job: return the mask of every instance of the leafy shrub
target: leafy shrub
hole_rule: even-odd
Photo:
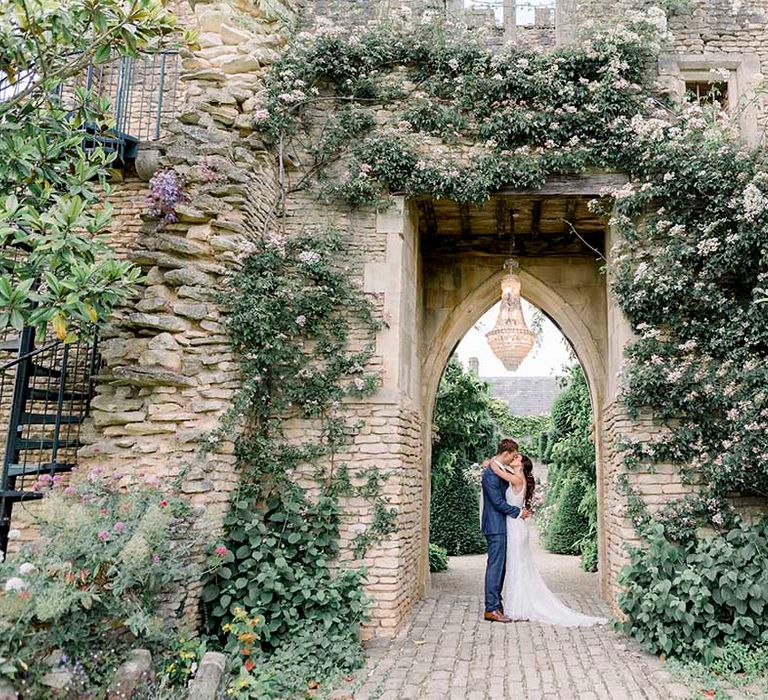
[[[581,567],[584,571],[591,572],[597,571],[598,560],[597,547],[597,500],[596,485],[587,483],[585,486],[584,494],[579,505],[579,513],[587,520],[588,524],[586,532],[579,543],[579,547],[581,555]]]
[[[443,548],[452,556],[482,553],[486,551],[486,541],[481,532],[479,502],[480,496],[478,487],[459,466],[455,465],[449,480],[432,495],[430,513],[431,522],[430,531],[430,540]]]
[[[722,535],[674,544],[665,538],[662,524],[653,522],[646,526],[644,534],[649,546],[631,550],[631,562],[622,572],[618,581],[624,590],[619,597],[619,606],[627,618],[618,626],[652,652],[683,657],[701,658],[707,663],[723,656],[728,642],[754,647],[768,645],[768,617],[765,613],[768,600],[768,520],[756,526],[741,525]]]
[[[756,647],[751,647],[741,642],[729,641],[724,645],[722,655],[713,660],[710,667],[713,672],[732,679],[736,674],[743,674],[748,679],[753,679],[760,676],[768,675],[768,645],[763,645]]]
[[[459,111],[454,108],[426,100],[424,100],[404,112],[403,116],[404,120],[412,125],[416,130],[427,134],[451,138],[460,136],[460,131],[464,125],[464,120]]]
[[[430,572],[441,572],[447,570],[448,566],[448,554],[445,548],[430,542],[428,549]]]
[[[0,598],[1,655],[6,661],[0,669],[3,676],[30,675],[26,682],[34,687],[36,674],[44,665],[43,660],[55,649],[63,650],[66,666],[76,671],[77,682],[85,689],[99,686],[104,679],[100,676],[128,649],[138,643],[159,646],[168,641],[169,628],[156,615],[161,595],[175,583],[196,576],[186,552],[190,543],[180,542],[177,532],[189,529],[187,504],[148,484],[132,484],[127,492],[119,489],[120,475],[94,470],[83,482],[59,491],[59,486],[42,477],[37,488],[54,487],[34,512],[39,540],[0,565],[0,579],[5,583]],[[94,662],[94,652],[98,649],[109,653]]]
[[[338,554],[339,509],[334,499],[324,497],[312,504],[298,489],[275,492],[268,497],[262,507],[254,507],[254,499],[242,497],[234,502],[226,522],[228,537],[225,545],[218,548],[221,562],[204,589],[203,594],[209,633],[222,637],[230,653],[233,642],[230,632],[242,622],[243,609],[259,619],[258,639],[253,639],[253,657],[260,664],[240,671],[237,683],[257,694],[242,697],[285,697],[306,690],[308,681],[329,682],[339,673],[353,671],[362,663],[363,655],[358,624],[368,618],[368,599],[361,588],[365,570],[339,569],[331,565]],[[246,661],[241,654],[233,656],[237,669]],[[265,667],[272,669],[266,676]]]
[[[435,431],[432,477],[433,493],[440,489],[441,483],[451,478],[456,464],[463,469],[495,453],[500,433],[493,414],[493,401],[486,383],[479,380],[474,373],[466,371],[454,356],[446,366],[437,394],[434,419]]]
[[[548,432],[550,424],[550,416],[546,415],[540,416],[520,416],[512,414],[506,402],[494,397],[491,405],[492,415],[503,436],[515,439],[519,444],[521,452],[533,459],[539,459],[543,453],[541,449],[542,437]]]
[[[572,555],[581,553],[581,542],[588,527],[588,520],[579,509],[585,492],[586,484],[583,478],[577,475],[569,477],[563,486],[562,493],[548,529],[545,543],[548,550],[557,554],[567,554]]]

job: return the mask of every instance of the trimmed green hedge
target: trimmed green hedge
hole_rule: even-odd
[[[455,465],[452,473],[440,488],[433,493],[431,504],[431,519],[430,540],[446,550],[450,556],[482,553],[486,552],[486,541],[481,532],[479,510],[479,489],[459,466]]]
[[[585,494],[586,483],[582,477],[575,475],[567,478],[563,485],[557,508],[553,515],[547,533],[545,545],[549,551],[558,554],[576,555],[581,553],[581,544],[585,534],[588,530],[588,519],[581,513],[580,506]]]

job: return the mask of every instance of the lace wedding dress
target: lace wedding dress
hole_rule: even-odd
[[[607,623],[606,619],[584,615],[564,605],[547,586],[534,564],[529,542],[529,531],[527,522],[520,518],[506,517],[507,543],[506,568],[503,595],[504,614],[515,620],[528,620],[548,624],[563,626],[588,626]],[[522,509],[525,496],[525,487],[516,494],[510,484],[505,494],[507,502]]]

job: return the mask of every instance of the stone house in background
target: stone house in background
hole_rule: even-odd
[[[478,358],[470,357],[468,361],[469,370],[475,373],[480,379],[488,384],[491,395],[505,402],[509,408],[511,414],[518,416],[540,416],[549,415],[554,403],[563,390],[557,377],[551,376],[504,376],[492,377],[480,375]]]
[[[287,41],[282,20],[332,15],[337,24],[385,16],[407,5],[414,12],[461,12],[461,2],[402,1],[217,0],[175,5],[183,24],[200,29],[200,50],[182,52],[173,114],[164,114],[159,138],[140,142],[114,188],[114,246],[143,269],[147,280],[132,305],[119,311],[102,336],[102,364],[77,458],[83,469],[94,465],[167,478],[183,474],[182,491],[204,516],[206,533],[218,533],[237,477],[231,443],[200,457],[199,436],[215,427],[238,386],[238,373],[216,300],[252,238],[268,228],[278,189],[278,163],[252,128],[266,74]],[[355,271],[388,326],[377,336],[377,366],[383,382],[376,396],[347,407],[367,423],[342,459],[360,467],[392,472],[382,491],[399,512],[397,532],[366,555],[369,591],[376,600],[368,635],[393,635],[428,585],[429,482],[432,409],[441,373],[456,343],[497,300],[505,252],[496,244],[501,218],[512,206],[519,211],[518,233],[543,240],[562,235],[560,220],[567,214],[609,256],[612,236],[604,221],[587,210],[585,201],[625,179],[618,173],[555,179],[536,192],[501,191],[482,209],[441,201],[411,202],[401,198],[386,212],[338,207],[300,191],[287,197],[284,214],[288,232],[329,224],[354,234]],[[613,445],[621,433],[650,437],[654,427],[629,421],[616,398],[624,348],[631,335],[592,253],[574,240],[541,257],[534,251],[521,259],[522,295],[545,312],[570,340],[587,375],[594,409],[598,476],[600,587],[606,599],[615,597],[617,574],[626,559],[624,544],[636,538],[615,479],[624,469]],[[744,140],[757,143],[766,112],[754,91],[768,65],[768,3],[764,0],[691,0],[689,12],[669,16],[675,47],[659,64],[659,77],[671,91],[697,90],[716,79],[711,71],[723,68],[724,99],[740,120]],[[497,46],[507,40],[546,48],[568,44],[589,21],[612,22],[626,8],[646,9],[647,2],[622,0],[609,6],[590,0],[559,0],[543,4],[533,17],[515,12],[515,2],[504,1],[504,21],[489,30]],[[190,201],[178,207],[179,220],[161,230],[143,218],[149,176],[159,167],[172,166],[187,179]],[[672,465],[659,465],[654,471],[629,477],[651,507],[687,492]],[[494,25],[494,14],[478,10],[467,15],[472,25]],[[180,608],[193,612],[199,593],[198,583],[192,583]],[[341,536],[345,559],[356,527],[353,517]],[[297,424],[291,430],[298,439],[308,428]],[[360,506],[356,517],[364,523],[370,515]],[[465,234],[466,244],[455,247],[456,234]],[[301,177],[299,166],[286,175]],[[744,508],[763,505],[745,500]]]

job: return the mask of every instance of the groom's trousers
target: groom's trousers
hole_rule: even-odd
[[[507,534],[489,534],[485,536],[488,544],[488,555],[485,579],[485,611],[490,612],[496,611],[502,608],[501,594],[505,575]]]

